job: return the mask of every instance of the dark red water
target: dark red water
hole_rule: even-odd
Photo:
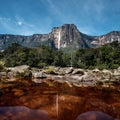
[[[29,85],[21,84],[10,85],[1,89],[0,90],[0,120],[76,120],[80,114],[90,111],[100,111],[114,118],[119,119],[120,119],[120,96],[119,87],[113,87],[107,88],[101,87],[95,86],[97,87],[79,87],[81,88],[73,87],[69,87],[65,85],[58,85],[58,84],[54,86],[50,83],[49,86],[45,84],[33,84]],[[86,119],[81,119],[84,120]],[[90,119],[93,120],[95,119]]]

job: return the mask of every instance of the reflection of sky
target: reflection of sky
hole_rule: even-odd
[[[40,110],[33,110],[23,106],[17,106],[13,107],[0,107],[0,120],[10,120],[8,119],[12,120],[10,119],[15,120],[51,120],[48,116],[47,112]],[[86,112],[79,115],[78,116],[76,119],[77,120],[114,120],[113,118],[105,113],[97,111],[88,111],[90,112]],[[55,119],[57,120],[57,118]]]
[[[48,116],[47,112],[40,110],[33,110],[23,106],[18,106],[20,107],[17,106],[15,107],[0,107],[0,120],[9,120],[11,118],[13,120],[50,120]]]

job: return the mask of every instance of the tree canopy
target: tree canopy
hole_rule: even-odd
[[[26,64],[32,67],[37,67],[42,68],[42,67],[51,65],[64,67],[69,66],[77,67],[82,68],[86,68],[90,69],[97,68],[103,69],[105,68],[109,69],[118,68],[116,67],[120,66],[120,42],[119,44],[116,40],[115,42],[108,44],[105,45],[98,48],[94,48],[80,49],[79,50],[67,53],[62,50],[54,50],[51,48],[47,46],[44,46],[42,45],[36,48],[28,48],[20,45],[16,43],[14,43],[3,52],[0,52],[0,59],[5,62],[5,66],[13,67],[14,66]]]

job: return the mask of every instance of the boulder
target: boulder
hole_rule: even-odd
[[[97,73],[101,73],[101,71],[100,70],[96,68],[97,69],[92,70],[92,72]]]
[[[113,75],[116,76],[120,76],[120,72],[117,68],[116,71],[115,69]]]
[[[72,67],[68,67],[67,69],[66,67],[65,73],[68,74],[72,73],[74,69]]]
[[[71,73],[73,74],[77,74],[84,75],[85,73],[86,72],[82,69],[73,69],[75,70]]]
[[[5,76],[6,76],[6,72],[0,72],[0,77]]]
[[[12,72],[8,72],[7,74],[7,78],[9,79],[6,80],[11,81],[15,81],[16,75],[16,73],[11,71]]]
[[[116,81],[116,80],[120,82],[120,68],[116,69],[115,69],[113,74],[114,78],[114,81]]]
[[[120,71],[120,67],[119,66],[117,70]]]
[[[73,69],[72,67],[66,67],[62,68],[60,67],[56,67],[53,72],[57,75],[63,75],[72,73]]]
[[[32,75],[32,77],[38,79],[42,79],[47,78],[46,74],[43,72],[33,72]]]
[[[65,80],[65,84],[69,86],[70,87],[72,87],[72,84],[70,82],[66,81]]]
[[[0,72],[0,79],[5,79],[7,74],[5,73],[7,72]]]
[[[19,66],[7,68],[5,68],[9,71],[21,73],[25,71],[30,69],[31,68],[27,65],[23,65]]]
[[[103,71],[102,69],[102,73],[104,73],[106,75],[112,75],[112,72],[109,70],[104,69]]]

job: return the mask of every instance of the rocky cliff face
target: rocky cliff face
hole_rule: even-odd
[[[114,31],[109,33],[105,35],[99,36],[89,36],[80,32],[74,24],[66,24],[60,27],[54,27],[50,33],[48,34],[36,34],[29,36],[14,35],[2,34],[0,36],[0,50],[3,50],[9,46],[13,43],[18,43],[24,46],[31,47],[35,47],[42,44],[50,46],[50,47],[58,49],[63,48],[71,47],[75,49],[83,48],[94,47],[106,44],[117,40],[118,41],[120,42],[120,31]]]
[[[112,41],[116,41],[120,42],[120,31],[113,31],[105,35],[94,37],[92,38],[95,38],[91,41],[91,45],[92,44],[99,46],[109,43],[114,42]]]
[[[66,24],[60,27],[57,27],[53,28],[52,33],[51,33],[54,37],[54,39],[55,47],[59,49],[60,48],[65,48],[69,46],[73,46],[72,45],[76,48],[78,49],[79,48],[84,48],[88,47],[87,43],[86,42],[83,38],[82,35],[74,24]]]

